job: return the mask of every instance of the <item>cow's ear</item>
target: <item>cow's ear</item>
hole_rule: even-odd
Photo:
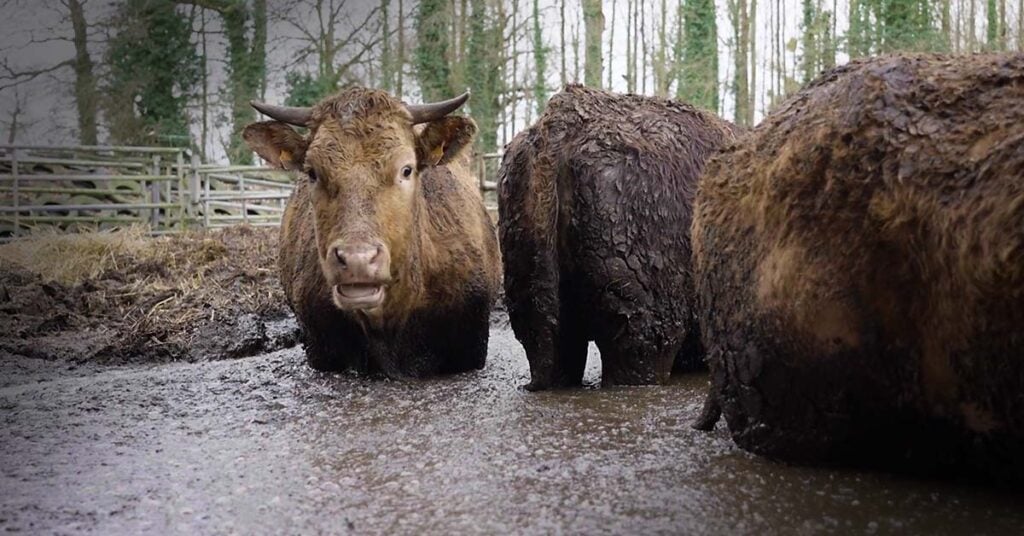
[[[421,168],[431,165],[442,165],[452,161],[471,146],[474,137],[477,132],[477,126],[471,118],[456,116],[448,116],[441,119],[428,123],[419,135],[417,141],[417,159]]]
[[[303,136],[286,124],[278,121],[266,121],[250,124],[244,129],[242,135],[248,146],[264,160],[273,166],[289,170],[297,170],[302,168],[307,143]]]

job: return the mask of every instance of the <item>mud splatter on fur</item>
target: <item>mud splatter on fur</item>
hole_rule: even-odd
[[[1024,271],[1024,55],[937,56],[907,55],[856,61],[825,74],[790,99],[745,138],[711,161],[696,200],[693,230],[695,271],[701,326],[714,382],[703,427],[712,427],[720,404],[735,440],[747,450],[790,459],[848,461],[918,467],[930,471],[951,467],[1016,480],[1024,475]]]
[[[516,137],[508,147],[499,172],[499,225],[504,257],[507,306],[517,338],[524,344],[531,367],[532,390],[581,384],[588,341],[595,341],[600,349],[604,384],[652,384],[666,381],[678,354],[681,368],[700,366],[703,362],[693,313],[693,289],[690,271],[690,215],[695,186],[707,158],[734,134],[734,127],[710,114],[670,100],[609,93],[572,85],[553,97],[538,123]]]

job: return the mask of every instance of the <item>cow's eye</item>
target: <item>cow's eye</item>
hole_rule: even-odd
[[[314,169],[310,168],[306,172],[310,182],[316,182],[318,178],[316,173]]]
[[[413,170],[412,167],[407,165],[402,170],[402,176],[405,178],[409,178],[412,174]]]

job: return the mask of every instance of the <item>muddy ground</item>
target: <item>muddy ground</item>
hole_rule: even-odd
[[[33,249],[0,248],[0,320],[7,329],[0,336],[0,529],[8,532],[125,534],[508,533],[818,534],[827,533],[1022,534],[1024,496],[989,489],[887,474],[783,465],[738,451],[721,425],[712,434],[693,431],[688,424],[699,414],[707,379],[703,374],[675,377],[671,386],[600,389],[600,358],[592,345],[587,374],[591,389],[529,393],[520,388],[529,380],[526,358],[500,311],[493,316],[487,367],[478,372],[406,384],[309,370],[276,284],[274,231],[236,229],[153,240],[139,236],[100,237],[91,242],[36,244]]]
[[[234,360],[128,366],[72,365],[51,360],[0,361],[7,385],[0,389],[0,528],[30,533],[175,534],[509,534],[603,533],[624,534],[1019,534],[1024,522],[1023,497],[977,488],[875,473],[787,466],[738,451],[721,427],[708,435],[688,427],[699,411],[706,376],[683,376],[664,387],[615,388],[529,393],[521,389],[529,371],[521,348],[506,326],[492,328],[488,365],[480,372],[413,383],[374,381],[349,375],[318,373],[307,368],[298,348]],[[588,380],[598,380],[597,356],[593,346]]]
[[[79,363],[98,362],[109,364],[142,363],[182,360],[192,361],[244,357],[293,346],[299,333],[278,284],[276,265],[277,229],[237,227],[219,231],[200,231],[151,239],[134,229],[116,233],[47,235],[0,246],[0,323],[6,327],[0,334],[0,353],[43,359],[61,359]]]

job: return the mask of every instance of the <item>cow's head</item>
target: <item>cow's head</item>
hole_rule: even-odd
[[[467,100],[468,94],[435,104],[405,105],[385,92],[354,87],[327,98],[310,108],[283,107],[253,102],[253,107],[274,120],[246,126],[243,136],[251,148],[272,165],[301,172],[311,191],[312,215],[321,270],[331,288],[334,305],[343,310],[368,310],[382,306],[393,284],[405,275],[402,270],[418,263],[424,197],[418,174],[427,167],[449,163],[469,146],[477,127],[469,118],[447,116]],[[305,138],[288,125],[308,127],[309,131]]]

